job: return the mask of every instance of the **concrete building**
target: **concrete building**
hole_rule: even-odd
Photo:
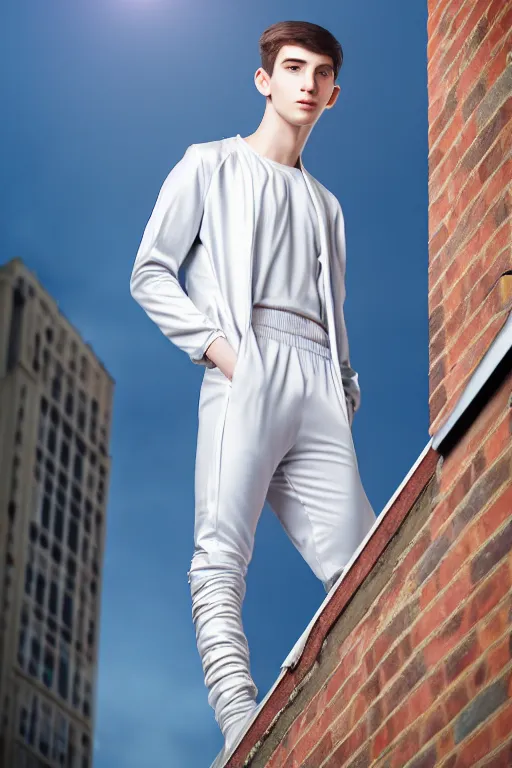
[[[107,495],[110,472],[109,445],[114,381],[50,296],[19,258],[0,266],[0,768],[90,768],[92,764],[99,623]]]

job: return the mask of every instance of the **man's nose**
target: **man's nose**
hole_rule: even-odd
[[[303,90],[313,93],[314,92],[316,88],[316,84],[315,77],[314,75],[306,75],[304,81],[303,86]]]

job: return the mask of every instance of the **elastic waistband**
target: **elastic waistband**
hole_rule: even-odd
[[[289,345],[306,349],[326,357],[331,357],[328,332],[314,321],[301,315],[296,314],[290,311],[275,308],[259,307],[254,307],[252,311],[252,325],[258,337],[271,338]]]

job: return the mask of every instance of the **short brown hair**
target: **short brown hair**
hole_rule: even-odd
[[[259,41],[259,48],[261,59],[261,65],[271,77],[279,50],[285,45],[297,45],[313,52],[330,56],[333,62],[334,74],[334,80],[337,79],[343,60],[343,53],[340,43],[327,29],[312,23],[300,21],[285,21],[274,24],[266,29],[262,34]]]

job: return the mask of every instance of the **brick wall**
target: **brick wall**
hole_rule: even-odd
[[[512,267],[512,120],[512,3],[508,0],[429,0],[428,38],[429,150],[429,251],[430,393],[431,435],[439,427],[452,408],[466,382],[504,322],[510,307],[511,286],[502,276]]]
[[[309,639],[298,668],[287,671],[229,763],[230,768],[423,768],[438,766],[445,768],[497,768],[512,765],[512,460],[510,396],[512,377],[509,373],[498,386],[460,442],[443,458],[430,449],[395,501],[384,511],[381,524],[335,592]]]
[[[429,0],[428,41],[429,132],[429,267],[430,443],[382,513],[369,540],[320,612],[297,667],[284,671],[227,765],[231,768],[431,768],[499,768],[512,765],[512,369],[510,350],[480,389],[473,375],[510,315],[512,296],[512,0]],[[461,394],[472,393],[471,406],[460,414],[456,407]],[[450,428],[449,439],[435,441],[441,427]]]
[[[348,768],[506,767],[512,764],[512,474],[511,417],[508,402],[512,384],[510,375],[480,414],[472,429],[448,457],[437,460],[435,473],[365,577],[338,587],[338,600],[346,590],[344,605],[309,670],[302,669],[303,678],[260,740],[251,763],[233,761],[229,765],[274,768]],[[387,512],[390,527],[394,509]]]

